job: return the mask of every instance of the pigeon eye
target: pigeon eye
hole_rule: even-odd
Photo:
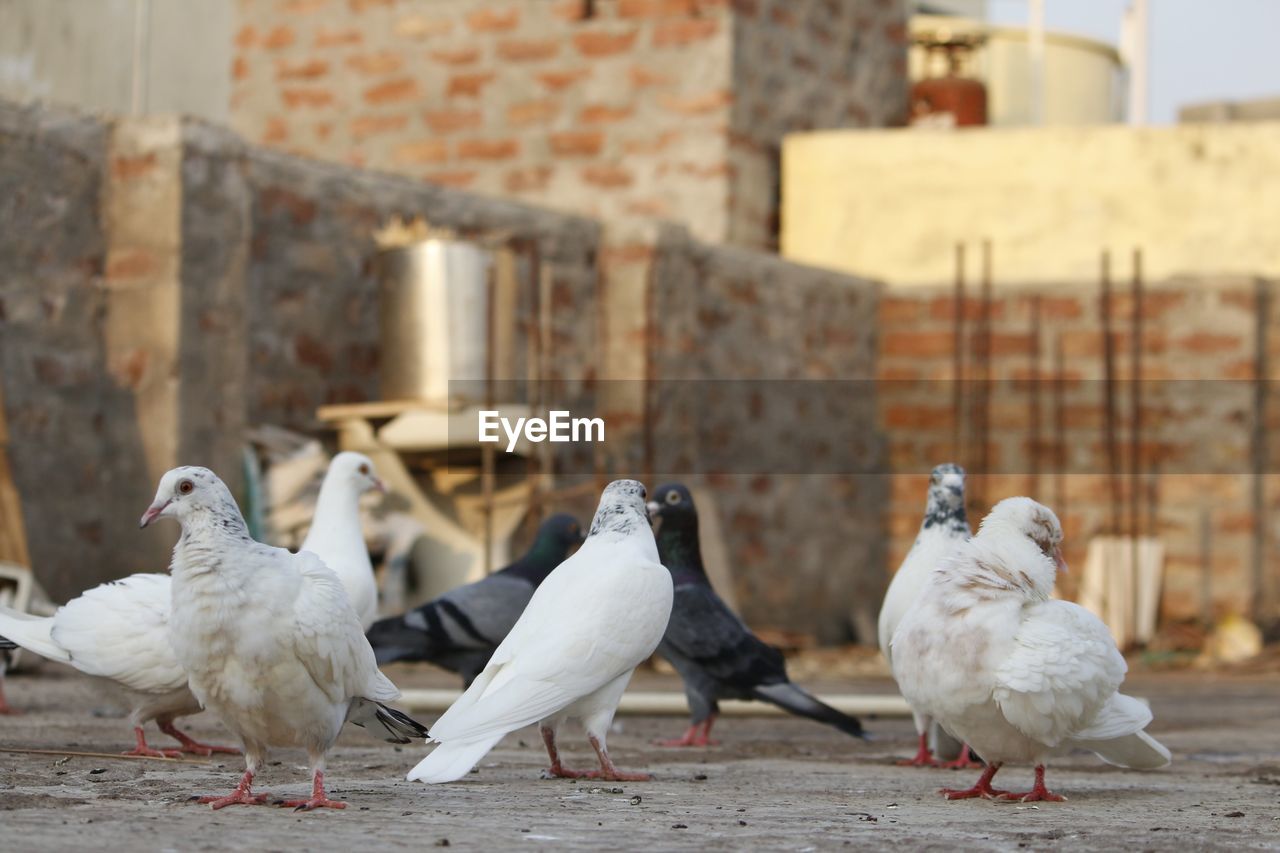
[[[368,475],[370,472],[368,464],[361,464],[358,469],[359,473],[363,475]]]
[[[194,482],[188,479],[181,480],[177,487],[177,492],[182,495],[190,494],[194,489]]]
[[[679,493],[675,491],[667,492],[666,498],[666,502],[671,505],[674,505],[680,503],[681,497]]]

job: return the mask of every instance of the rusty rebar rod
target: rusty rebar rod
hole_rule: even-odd
[[[962,465],[967,461],[964,456],[964,364],[965,360],[964,345],[966,318],[965,291],[965,247],[963,243],[957,243],[955,247],[955,262],[953,300],[954,313],[953,324],[953,359],[952,372],[953,388],[952,451],[954,460]]]
[[[1110,499],[1110,513],[1106,532],[1113,534],[1118,532],[1122,504],[1120,492],[1119,473],[1120,468],[1119,447],[1116,434],[1117,421],[1115,385],[1115,344],[1112,332],[1112,311],[1110,265],[1110,252],[1104,250],[1101,257],[1100,284],[1100,300],[1099,304],[1102,333],[1104,372],[1103,386],[1104,394],[1104,438],[1107,456],[1108,488]]]
[[[1041,294],[1032,294],[1030,302],[1030,332],[1028,385],[1029,417],[1028,466],[1029,482],[1028,494],[1034,497],[1038,497],[1040,473],[1041,431],[1041,396],[1040,381],[1042,303]]]

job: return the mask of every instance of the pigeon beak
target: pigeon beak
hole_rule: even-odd
[[[1069,569],[1064,557],[1060,546],[1055,546],[1053,553],[1053,560],[1059,572],[1068,573]]]
[[[380,493],[385,495],[389,493],[389,490],[385,483],[379,478],[371,475],[370,478],[374,488]]]
[[[651,520],[657,517],[662,506],[656,501],[649,501],[646,505],[647,512]]]
[[[167,500],[162,502],[158,501],[154,503],[145,511],[140,520],[139,524],[139,528],[145,528],[161,514],[170,502]]]

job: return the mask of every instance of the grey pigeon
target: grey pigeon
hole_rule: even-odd
[[[367,637],[375,652],[379,665],[400,661],[425,661],[460,674],[467,687],[485,667],[494,652],[513,627],[541,582],[567,557],[570,550],[583,542],[584,534],[578,521],[572,515],[561,513],[547,518],[541,525],[529,550],[511,565],[479,581],[455,589],[400,616],[379,620],[367,632]]]
[[[696,508],[689,490],[681,484],[667,484],[657,488],[648,507],[651,518],[658,522],[656,536],[661,562],[672,573],[675,593],[671,619],[657,652],[672,664],[682,677],[691,714],[691,725],[681,738],[660,743],[667,746],[703,746],[711,743],[709,735],[719,710],[718,699],[753,699],[771,703],[789,712],[834,726],[849,735],[865,736],[860,721],[823,703],[789,681],[781,653],[755,636],[714,591],[702,565]]]

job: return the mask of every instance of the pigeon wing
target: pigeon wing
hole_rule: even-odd
[[[142,693],[166,693],[186,687],[188,678],[173,652],[168,634],[171,582],[170,576],[159,574],[136,574],[92,588],[67,604],[55,614],[51,636],[71,655],[70,663],[81,672],[110,679]]]
[[[764,684],[787,682],[784,659],[778,650],[762,641],[738,618],[709,586],[687,585],[676,589],[671,619],[664,637],[664,644],[699,667],[718,682],[745,690]]]
[[[373,650],[366,639],[359,619],[338,576],[311,552],[302,552],[290,556],[296,563],[302,578],[293,610],[294,622],[294,653],[316,685],[336,704],[356,697],[386,702],[398,699],[399,691],[377,668]]]
[[[1053,748],[1091,723],[1115,693],[1128,669],[1105,625],[1086,609],[1066,601],[1048,600],[1027,606],[1014,640],[1014,651],[996,668],[994,697],[1006,720],[1029,737]]]

